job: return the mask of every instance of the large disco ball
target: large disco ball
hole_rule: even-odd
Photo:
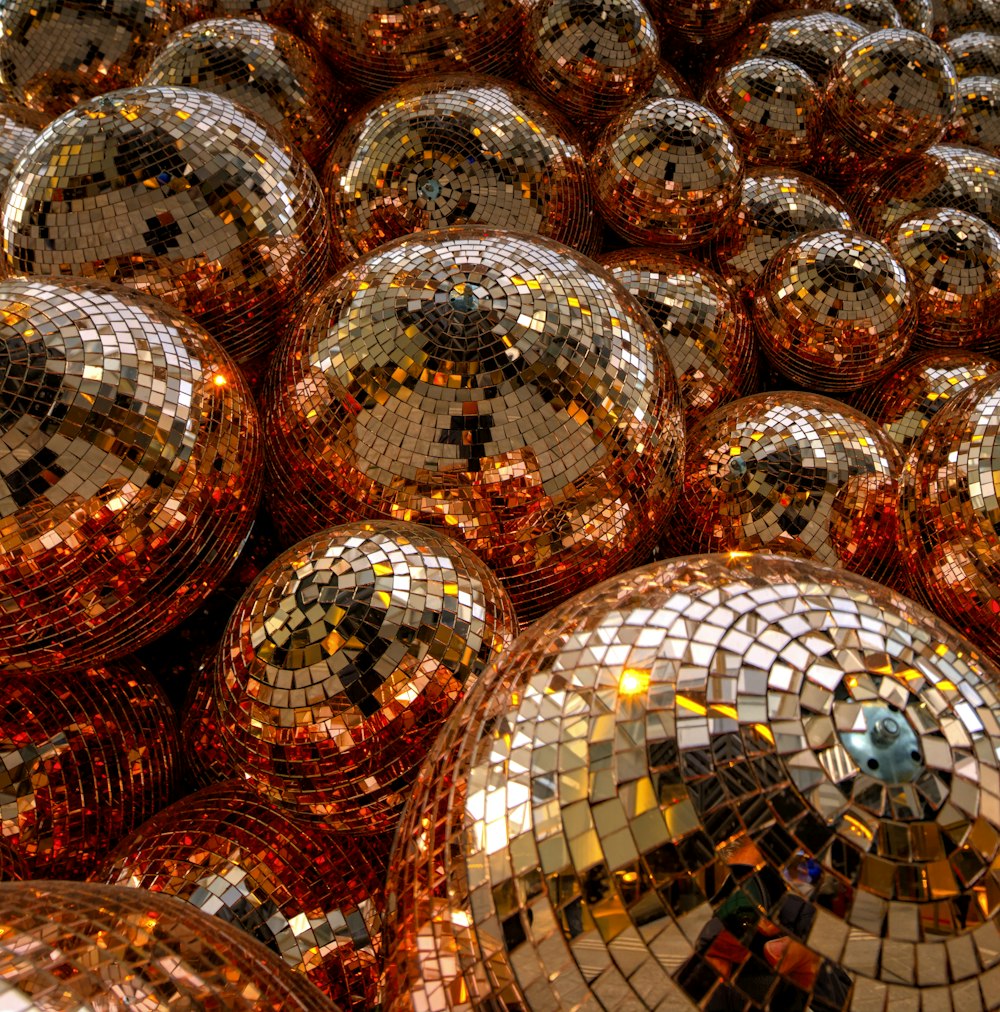
[[[601,224],[594,214],[585,158],[570,128],[529,90],[505,82],[482,77],[449,75],[421,80],[387,92],[354,116],[331,152],[322,178],[331,216],[335,248],[344,260],[353,260],[392,239],[425,229],[474,223],[544,235],[589,253],[596,252]]]
[[[127,885],[181,898],[208,914],[242,928],[282,956],[287,964],[306,974],[323,992],[346,1008],[370,1009],[374,1006],[380,969],[381,919],[383,904],[383,877],[371,849],[352,837],[293,822],[284,811],[258,798],[244,782],[232,781],[203,789],[166,808],[122,842],[108,858],[100,879],[110,884]]]
[[[222,1009],[233,1012],[260,1012],[266,1008],[286,1012],[338,1012],[335,1006],[303,976],[288,968],[278,956],[237,928],[209,916],[174,897],[125,887],[71,882],[28,882],[0,884],[0,1004],[14,1012],[59,1012],[66,1009],[111,1010]]]
[[[645,560],[673,500],[683,440],[682,401],[662,343],[640,306],[599,267],[565,247],[548,240],[495,230],[455,229],[420,233],[380,248],[333,279],[315,300],[273,371],[265,409],[265,428],[276,521],[297,537],[336,521],[379,516],[439,524],[483,557],[504,582],[522,619],[533,618],[580,588]]]
[[[434,528],[385,520],[357,522],[329,529],[298,543],[267,566],[250,586],[230,619],[216,658],[212,689],[219,730],[235,770],[248,777],[253,788],[300,815],[320,819],[333,829],[377,833],[393,829],[416,772],[448,714],[492,658],[508,646],[518,631],[512,605],[495,575],[470,551]]]
[[[390,1011],[519,1008],[815,1010],[884,1009],[887,993],[914,1008],[928,990],[957,1007],[1000,1008],[996,939],[1000,909],[995,864],[1000,844],[999,671],[979,658],[963,637],[917,604],[869,580],[798,559],[737,554],[685,558],[633,571],[569,600],[526,631],[454,714],[425,766],[399,829],[390,868],[386,1006]]]
[[[27,678],[22,672],[0,674],[0,825],[3,841],[14,850],[34,878],[77,878],[93,873],[117,841],[169,802],[179,777],[179,759],[174,713],[161,688],[135,661],[110,666]]]
[[[324,277],[329,261],[328,225],[322,194],[308,166],[278,135],[245,110],[222,97],[190,88],[140,88],[118,91],[79,105],[47,127],[22,153],[11,173],[0,214],[6,270],[33,275],[73,274],[117,282],[154,294],[196,317],[238,361],[247,361],[271,349],[290,311]]]
[[[237,368],[203,329],[162,302],[116,286],[54,278],[0,280],[0,352],[4,398],[0,424],[5,454],[0,480],[0,667],[33,670],[66,669],[124,655],[162,634],[196,609],[229,570],[252,522],[262,484],[259,428],[250,394]]]

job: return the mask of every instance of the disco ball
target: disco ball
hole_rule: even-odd
[[[894,224],[885,237],[890,251],[906,271],[914,291],[917,310],[916,344],[921,347],[953,347],[965,346],[1000,332],[1000,233],[974,214],[947,208],[916,213]]]
[[[37,275],[75,274],[117,282],[157,295],[196,318],[240,362],[269,351],[288,314],[325,275],[329,259],[328,226],[320,188],[306,164],[269,128],[229,100],[196,89],[132,88],[82,103],[49,126],[26,148],[12,170],[0,213],[7,271]]]
[[[13,849],[35,878],[77,878],[92,873],[117,841],[168,803],[177,783],[179,758],[173,710],[159,685],[134,661],[111,666],[27,678],[23,672],[0,674],[0,814],[3,842]]]
[[[0,485],[0,667],[41,671],[82,666],[129,653],[170,629],[198,607],[228,571],[253,520],[262,481],[258,423],[251,396],[238,370],[202,328],[157,300],[117,287],[66,278],[0,280],[0,356],[4,381],[0,427],[6,454]]]
[[[1000,80],[993,76],[973,76],[960,79],[957,89],[957,110],[948,130],[948,139],[954,143],[978,147],[993,155],[1000,155]]]
[[[794,7],[801,9],[823,9],[830,10],[850,18],[858,24],[871,31],[890,28],[912,28],[917,31],[923,31],[919,26],[904,23],[903,16],[891,0],[831,0],[807,0],[803,3],[795,3]],[[929,37],[932,33],[932,29],[924,33]],[[903,2],[898,6],[903,7]]]
[[[900,549],[910,574],[911,592],[995,656],[1000,656],[1000,587],[997,576],[1000,559],[1000,511],[994,474],[1000,470],[1000,375],[993,374],[981,380],[945,405],[932,419],[921,438],[913,446],[903,472],[900,496]]]
[[[704,102],[727,122],[736,136],[748,164],[803,165],[809,160],[820,129],[820,93],[818,87],[804,70],[788,60],[763,57],[738,61],[725,69],[705,93]]]
[[[585,159],[570,130],[531,92],[506,82],[479,77],[455,75],[421,80],[386,93],[354,117],[331,153],[322,179],[331,214],[335,247],[343,260],[353,260],[388,241],[420,230],[466,224],[478,224],[549,236],[590,254],[597,249],[600,225],[593,212]]]
[[[690,86],[682,74],[666,61],[661,59],[658,64],[657,72],[645,98],[681,98],[694,100],[694,95]]]
[[[222,737],[219,716],[212,692],[215,656],[219,646],[215,645],[207,650],[191,672],[189,686],[181,711],[179,734],[188,778],[198,787],[210,786],[244,775],[232,763]]]
[[[395,521],[361,521],[320,532],[283,553],[259,574],[231,617],[217,655],[212,688],[220,731],[234,768],[247,776],[256,790],[304,816],[317,817],[333,829],[376,833],[392,830],[420,764],[448,713],[494,655],[505,649],[518,631],[512,605],[497,578],[476,556],[444,534],[431,528]]]
[[[279,809],[259,799],[247,785],[234,781],[202,789],[165,809],[121,843],[109,857],[100,878],[110,884],[130,886],[176,897],[255,936],[345,1008],[373,1009],[380,970],[381,918],[384,905],[383,877],[368,854],[372,848],[353,837],[294,822]]]
[[[795,382],[815,391],[847,391],[884,377],[909,349],[917,319],[914,291],[902,266],[883,244],[855,230],[813,231],[787,244],[772,257],[760,281],[753,302],[753,319],[762,348],[775,369]]]
[[[770,168],[750,168],[745,176],[738,204],[708,247],[710,262],[734,289],[752,297],[761,276],[772,257],[790,241],[815,230],[854,229],[854,220],[840,196],[824,184],[803,172]]]
[[[141,83],[153,87],[191,87],[221,95],[245,107],[282,134],[314,167],[319,165],[333,141],[346,105],[335,77],[313,49],[286,30],[260,21],[237,18],[218,18],[198,22],[174,34],[156,56]]]
[[[633,248],[603,255],[598,261],[641,304],[659,331],[675,373],[685,406],[687,420],[690,424],[724,403],[754,391],[758,375],[758,355],[746,306],[729,292],[723,279],[711,269],[689,257],[649,248]]]
[[[690,431],[686,449],[684,484],[678,509],[687,522],[666,536],[676,555],[691,551],[770,551],[796,554],[887,582],[895,577],[898,561],[895,545],[897,529],[896,501],[902,460],[890,437],[872,420],[840,402],[810,393],[785,392],[760,394],[732,402],[711,413]]]
[[[284,965],[280,958],[240,930],[204,914],[176,898],[126,887],[70,882],[27,882],[0,884],[0,1002],[13,1012],[55,1012],[67,1009],[107,1010],[225,1009],[229,1012],[259,1012],[265,1008],[292,1012],[337,1012],[336,1006],[302,976]]]
[[[932,0],[895,0],[896,6],[905,27],[912,29],[938,41],[944,41],[939,37],[939,25],[936,19],[936,12],[938,5]],[[943,35],[947,35],[947,25],[943,25]]]
[[[885,379],[864,389],[851,398],[853,404],[881,426],[903,451],[910,449],[923,433],[937,412],[970,386],[1000,371],[1000,363],[980,352],[964,350],[931,350],[908,359]]]
[[[295,29],[300,19],[300,16],[313,0],[174,0],[181,11],[185,24],[214,17],[241,18],[251,18]]]
[[[946,12],[949,33],[958,34],[977,31],[1000,35],[1000,4],[995,0],[945,0],[944,5]]]
[[[592,166],[596,202],[607,224],[629,242],[667,245],[680,249],[694,247],[714,236],[737,203],[745,167],[736,134],[719,115],[694,101],[667,98],[647,100],[611,122],[598,145]]]
[[[979,32],[969,32],[950,39],[945,45],[955,67],[958,79],[975,76],[989,76],[994,77],[1000,75],[1000,36]]]
[[[482,228],[421,232],[380,248],[333,279],[317,298],[272,372],[266,399],[265,430],[276,519],[288,536],[300,536],[333,522],[379,516],[437,524],[478,553],[503,580],[523,621],[536,617],[578,589],[644,561],[673,502],[683,440],[682,401],[661,341],[641,307],[600,268],[566,247],[541,238]]]
[[[39,130],[23,120],[20,108],[7,105],[0,105],[0,195],[6,186],[11,169],[24,148],[37,137]]]
[[[678,47],[715,45],[732,36],[744,26],[749,16],[754,0],[652,0],[651,6],[668,44]]]
[[[798,559],[739,554],[681,559],[631,572],[574,598],[526,631],[454,714],[427,761],[400,827],[390,868],[386,1008],[390,1011],[519,1008],[815,1010],[885,1009],[888,993],[900,1007],[914,1008],[929,994],[958,1008],[997,1009],[999,892],[993,887],[1000,832],[999,671],[978,658],[964,638],[917,604],[868,580]]]

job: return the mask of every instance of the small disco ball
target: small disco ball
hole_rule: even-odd
[[[900,498],[900,550],[910,574],[910,592],[996,657],[1000,656],[1000,517],[994,474],[1000,470],[1000,375],[993,374],[981,380],[945,405],[933,418],[920,440],[913,445],[902,475]]]
[[[0,816],[3,841],[14,850],[35,878],[83,878],[95,870],[115,843],[169,802],[177,783],[180,761],[173,710],[161,687],[133,661],[122,664],[69,672],[48,672],[42,677],[26,677],[24,672],[0,674]]]
[[[693,44],[698,47],[709,45],[714,46],[731,37],[747,23],[754,0],[651,0],[651,8],[666,43],[670,46],[680,50]]]
[[[753,395],[723,406],[690,430],[686,449],[684,482],[678,509],[687,522],[665,538],[675,554],[690,552],[767,551],[795,554],[886,582],[898,569],[896,500],[902,460],[893,442],[874,421],[840,402],[810,393],[783,392]]]
[[[889,28],[912,28],[917,31],[922,30],[915,26],[905,24],[903,17],[892,0],[828,0],[809,0],[802,4],[793,4],[798,9],[827,9],[846,16],[871,31],[876,31]]]
[[[6,270],[35,276],[73,274],[121,283],[159,296],[193,316],[241,363],[269,351],[293,307],[325,277],[330,257],[327,219],[321,191],[306,163],[279,136],[245,110],[222,97],[196,89],[142,88],[115,92],[79,105],[46,128],[24,151],[13,168],[0,210]]]
[[[439,525],[482,557],[505,583],[521,620],[531,620],[579,589],[645,560],[676,497],[674,479],[683,445],[683,410],[674,375],[659,337],[639,304],[592,261],[551,240],[496,230],[470,228],[423,232],[381,247],[333,279],[315,300],[272,371],[266,399],[265,433],[276,519],[287,537],[300,537],[331,523],[380,516]]]
[[[116,286],[56,278],[0,280],[0,353],[4,383],[0,425],[6,457],[0,484],[0,668],[40,672],[84,666],[129,653],[175,626],[202,603],[228,571],[251,526],[262,484],[259,427],[251,396],[238,370],[202,328],[160,301]]]
[[[943,36],[947,36],[947,25],[940,26],[936,17],[936,7],[941,6],[933,0],[895,0],[897,9],[905,27],[914,30],[943,43]]]
[[[334,139],[342,119],[345,104],[337,80],[312,47],[284,29],[260,21],[237,18],[217,18],[197,22],[174,34],[157,54],[140,84],[152,87],[191,87],[221,95],[243,106],[282,134],[314,166],[319,166]]]
[[[885,237],[888,248],[906,271],[914,291],[917,310],[915,342],[918,347],[963,347],[992,336],[1000,332],[1000,234],[991,226],[973,214],[948,208],[939,208],[917,213],[894,224]]]
[[[1000,155],[1000,79],[993,76],[973,76],[960,79],[957,89],[957,110],[948,130],[948,139],[953,143],[977,147],[993,155]]]
[[[768,263],[788,242],[815,230],[854,229],[854,221],[841,197],[829,187],[799,170],[765,168],[750,168],[744,178],[738,204],[708,247],[708,258],[732,289],[752,297]]]
[[[338,1012],[335,1006],[303,976],[288,968],[277,955],[236,927],[224,923],[171,896],[119,886],[53,881],[2,884],[0,893],[0,1004],[13,1012],[51,1012],[68,1009],[108,1010],[225,1009],[229,1012],[259,1012],[265,1008],[288,1012]]]
[[[458,71],[485,74],[504,74],[512,69],[525,18],[525,7],[517,0],[452,0],[444,5],[436,0],[311,0],[302,6],[301,14],[307,37],[329,61],[342,80],[373,94],[418,77]]]
[[[977,656],[963,637],[923,607],[865,578],[795,558],[740,553],[679,559],[630,572],[573,598],[527,630],[453,715],[425,765],[399,828],[388,881],[386,1012],[515,1008],[816,1010],[885,1009],[888,996],[913,1009],[930,993],[955,1008],[1000,1009],[995,980],[1000,894],[993,886],[1000,833],[999,671]]]
[[[634,107],[610,123],[599,143],[592,163],[595,199],[607,225],[630,243],[667,245],[677,249],[692,248],[714,237],[737,203],[744,173],[744,162],[736,134],[719,115],[698,103],[682,99],[651,99]]]
[[[671,64],[661,58],[657,67],[657,72],[646,96],[647,99],[658,98],[680,98],[694,100],[694,94],[689,84],[683,75]]]
[[[748,165],[804,165],[810,158],[820,130],[820,93],[818,87],[804,70],[788,60],[765,57],[757,57],[740,61],[725,68],[704,95],[704,103],[726,121],[736,136]]]
[[[969,387],[1000,371],[1000,363],[984,353],[966,350],[930,350],[906,359],[901,366],[879,383],[865,388],[850,399],[852,404],[880,425],[903,451],[909,450],[925,430],[938,411]]]
[[[642,305],[659,332],[678,381],[689,425],[726,402],[754,391],[759,372],[757,350],[747,309],[715,272],[692,258],[651,248],[631,248],[602,255],[597,261]]]
[[[763,351],[776,370],[796,383],[815,391],[844,392],[877,380],[889,373],[909,349],[917,321],[915,293],[905,271],[885,245],[859,232],[847,230],[813,231],[787,244],[770,261],[762,277],[753,300],[753,320]]]
[[[106,91],[135,85],[150,57],[180,24],[182,5],[173,0],[112,0],[96,3],[89,0],[6,0],[0,8],[0,95],[5,102],[23,105],[52,119],[78,103]]]
[[[518,631],[512,605],[498,579],[475,555],[441,532],[415,524],[376,520],[338,526],[306,539],[273,560],[251,585],[230,619],[216,658],[212,687],[220,731],[234,768],[247,776],[255,790],[301,815],[321,819],[332,829],[376,833],[392,830],[419,767],[446,716],[491,659],[507,647]]]
[[[969,32],[953,38],[946,43],[945,47],[955,66],[956,74],[959,79],[975,76],[1000,76],[1000,36],[979,32]]]
[[[1000,2],[996,0],[944,0],[949,33],[955,35],[975,31],[1000,35]]]
[[[21,108],[4,103],[0,108],[0,195],[7,184],[11,169],[26,146],[38,136],[39,130],[21,115]]]
[[[477,224],[548,236],[587,253],[595,253],[600,237],[600,223],[594,214],[585,158],[569,128],[530,91],[507,82],[481,77],[452,75],[419,80],[386,93],[352,118],[331,153],[322,177],[331,215],[335,249],[344,261],[352,260],[393,239],[421,230],[466,224]]]
[[[253,935],[345,1008],[374,1009],[381,961],[381,917],[384,906],[383,876],[370,855],[371,843],[292,821],[288,814],[262,800],[244,782],[232,781],[195,792],[161,811],[120,844],[108,858],[99,879],[109,884],[129,886],[176,897]]]

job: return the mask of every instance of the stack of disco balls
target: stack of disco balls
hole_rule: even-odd
[[[6,0],[0,21],[0,1010],[253,1009],[359,1012],[986,1012],[1000,1009],[1000,6],[993,0],[147,0]]]

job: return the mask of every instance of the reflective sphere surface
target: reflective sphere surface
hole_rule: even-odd
[[[0,105],[0,194],[7,183],[11,169],[24,148],[37,137],[39,130],[25,121],[20,114],[21,110],[18,106]]]
[[[752,6],[752,0],[652,0],[651,6],[662,29],[667,44],[682,48],[686,45],[714,45],[734,35],[746,22]]]
[[[990,34],[983,32],[970,32],[950,38],[945,45],[956,69],[956,74],[959,79],[972,76],[984,75],[994,77],[1000,75],[1000,36]]]
[[[960,79],[957,89],[957,108],[948,131],[948,137],[953,143],[977,147],[993,155],[1000,155],[1000,81],[994,76],[979,75]]]

